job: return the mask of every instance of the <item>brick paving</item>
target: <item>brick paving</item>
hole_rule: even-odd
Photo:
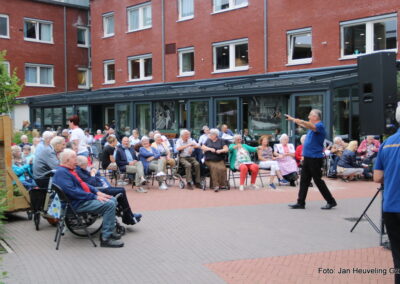
[[[5,283],[186,283],[389,283],[393,280],[393,275],[334,275],[318,274],[317,266],[332,268],[387,268],[392,267],[390,253],[378,247],[379,236],[366,221],[361,222],[353,233],[348,232],[353,224],[345,219],[358,217],[376,191],[376,184],[369,182],[344,183],[336,180],[327,180],[328,185],[338,201],[338,207],[330,211],[323,211],[318,208],[325,203],[315,188],[310,190],[306,210],[289,210],[287,204],[296,200],[297,188],[281,187],[276,191],[265,189],[257,191],[247,190],[243,192],[234,189],[217,193],[210,190],[181,190],[175,186],[167,191],[152,189],[146,194],[137,193],[127,185],[128,196],[135,210],[144,214],[142,223],[130,227],[124,237],[125,247],[120,249],[93,248],[87,239],[79,239],[67,231],[61,242],[60,250],[56,252],[53,240],[55,229],[42,221],[40,232],[36,232],[32,222],[27,220],[24,213],[15,214],[6,226],[6,241],[15,252],[3,256],[2,270],[8,271],[10,275]],[[369,216],[376,222],[380,221],[379,199],[370,208]]]

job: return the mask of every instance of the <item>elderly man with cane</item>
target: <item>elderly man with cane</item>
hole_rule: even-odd
[[[287,120],[292,121],[300,126],[308,129],[307,135],[303,147],[303,165],[301,173],[300,188],[297,203],[289,205],[290,208],[295,209],[305,209],[305,202],[311,179],[313,179],[323,197],[328,203],[320,209],[328,210],[338,205],[336,202],[322,178],[323,154],[323,145],[326,134],[325,127],[321,120],[322,119],[322,115],[321,111],[317,109],[312,109],[308,117],[309,121],[306,121],[286,115]]]

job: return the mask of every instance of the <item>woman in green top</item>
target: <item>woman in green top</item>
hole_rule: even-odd
[[[241,135],[235,135],[233,138],[233,144],[230,144],[229,149],[229,157],[230,167],[232,170],[236,170],[240,171],[240,186],[239,188],[242,192],[244,189],[244,183],[248,172],[251,171],[251,188],[256,190],[260,188],[255,184],[259,169],[258,165],[256,163],[252,162],[250,156],[250,152],[257,152],[258,148],[256,147],[252,147],[248,145],[241,143],[242,139]]]

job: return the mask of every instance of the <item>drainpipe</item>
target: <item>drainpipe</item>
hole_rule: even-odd
[[[68,91],[68,69],[67,50],[67,23],[66,6],[64,6],[64,75],[65,93],[69,92]]]
[[[161,3],[162,15],[161,13],[162,29],[162,81],[164,84],[165,80],[165,4],[164,0],[162,0]]]
[[[90,89],[92,89],[92,58],[91,53],[92,49],[91,45],[92,43],[91,38],[91,19],[90,6],[91,4],[89,2],[89,9],[87,13],[87,25],[89,30],[89,34],[88,41],[89,39],[88,52],[88,67],[87,67],[89,70],[89,79],[88,77],[89,85]]]
[[[268,71],[268,31],[268,0],[264,0],[264,72],[267,73]]]

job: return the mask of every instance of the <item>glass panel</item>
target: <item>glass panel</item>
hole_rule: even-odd
[[[53,81],[53,68],[45,67],[40,67],[40,84],[45,85],[52,85]]]
[[[235,65],[236,67],[243,66],[248,66],[248,45],[247,43],[245,44],[239,44],[235,46]]]
[[[106,35],[114,34],[114,15],[110,15],[106,17],[105,18],[105,27]]]
[[[36,38],[36,22],[32,21],[25,21],[24,26],[24,34],[25,38],[37,39]]]
[[[87,71],[85,70],[78,70],[78,85],[81,87],[87,87]]]
[[[39,34],[39,40],[44,41],[50,42],[51,40],[51,24],[39,23],[39,29],[40,27]]]
[[[77,44],[81,45],[85,45],[87,44],[86,41],[86,34],[87,30],[83,28],[78,28],[77,33]]]
[[[144,60],[144,76],[147,77],[151,77],[152,75],[152,58],[147,58],[145,59]]]
[[[134,9],[129,11],[129,29],[130,31],[134,30],[138,30],[139,28],[139,11],[138,9]]]
[[[235,6],[237,6],[246,5],[248,2],[248,0],[235,0]]]
[[[120,133],[124,133],[124,135],[129,135],[131,134],[130,121],[130,105],[129,103],[127,104],[118,104],[116,105],[117,115],[117,129],[118,129]]]
[[[194,52],[185,52],[187,53],[182,53],[182,72],[193,72],[194,70]]]
[[[61,108],[53,108],[53,125],[55,129],[59,126],[62,126],[63,124],[63,109]]]
[[[155,126],[157,130],[167,130],[174,131],[174,132],[178,130],[177,119],[177,103],[174,101],[164,101],[160,102],[156,102],[155,105],[155,116],[156,124]]]
[[[308,116],[311,110],[314,109],[318,109],[322,111],[323,114],[323,95],[308,95],[306,96],[296,96],[295,99],[295,117],[298,118],[308,121]],[[300,138],[303,134],[306,134],[307,130],[301,127],[297,126],[295,126],[296,144],[297,145],[299,144]]]
[[[193,1],[195,0],[180,0],[181,2],[181,13],[180,17],[185,18],[183,17],[188,17],[193,16],[194,12],[194,5]]]
[[[230,68],[229,61],[230,56],[229,55],[229,45],[227,45],[225,46],[217,47],[215,48],[216,52],[216,70],[228,69]]]
[[[366,25],[364,24],[354,26],[346,27],[343,28],[344,36],[343,34],[344,45],[343,43],[344,51],[344,55],[352,55],[361,54],[366,52]]]
[[[375,23],[374,26],[374,49],[375,51],[380,50],[391,49],[395,49],[397,46],[397,23],[396,18],[392,20],[380,23]]]
[[[42,120],[41,115],[42,117],[42,112],[40,108],[36,108],[34,109],[33,110],[33,121],[34,119],[33,128],[36,129],[41,129],[42,125]]]
[[[0,36],[8,36],[8,25],[7,21],[8,22],[6,17],[0,17]]]
[[[219,127],[223,124],[227,124],[229,129],[233,132],[237,132],[237,122],[238,108],[237,101],[235,100],[218,100],[216,104],[217,124]]]
[[[37,68],[35,67],[26,67],[25,70],[25,77],[26,75],[25,81],[28,83],[37,83]]]
[[[148,27],[152,25],[152,9],[150,4],[149,6],[145,6],[143,9],[143,27]]]
[[[225,10],[223,9],[228,9],[229,7],[229,1],[231,0],[214,0],[214,10],[216,11]]]
[[[64,127],[68,127],[68,124],[67,119],[73,115],[74,113],[74,108],[72,107],[65,107],[65,112]]]
[[[360,136],[360,120],[359,115],[360,117],[359,102],[359,88],[356,86],[351,89],[352,105],[351,130],[351,139],[358,139]]]
[[[88,106],[79,106],[78,109],[78,113],[80,121],[79,125],[82,129],[87,128],[88,128],[89,113],[88,112]]]
[[[107,64],[107,81],[114,81],[115,79],[115,64]]]
[[[130,61],[131,65],[131,80],[138,79],[140,78],[140,59],[135,59]]]
[[[200,131],[204,125],[209,125],[209,102],[207,101],[193,101],[195,102],[190,102],[190,123],[191,129],[194,135],[198,136],[200,135]]]
[[[44,126],[45,128],[49,127],[52,128],[53,121],[52,112],[52,108],[44,108]]]
[[[311,33],[305,33],[307,34],[303,34],[293,35],[291,38],[292,42],[291,47],[292,45],[292,59],[294,60],[298,59],[311,58],[312,56],[312,38]]]
[[[397,71],[397,97],[399,101],[400,99],[400,71]]]
[[[349,135],[350,133],[350,90],[351,89],[347,88],[334,89],[333,106],[333,137],[340,135]]]
[[[152,129],[151,125],[151,119],[152,117],[150,108],[150,104],[137,104],[136,107],[135,111],[136,115],[136,128],[138,128],[141,136],[149,134],[147,133]]]

